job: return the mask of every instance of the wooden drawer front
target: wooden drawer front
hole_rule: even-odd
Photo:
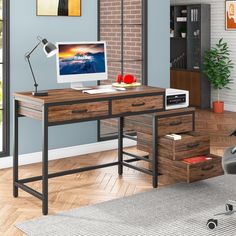
[[[144,133],[138,132],[137,133],[137,149],[143,151],[151,153],[152,151],[152,135]]]
[[[181,140],[176,140],[178,141],[171,140],[165,137],[160,138],[158,147],[159,155],[173,160],[181,160],[185,158],[202,155],[206,155],[210,153],[210,137],[207,135],[202,134],[195,132],[189,132],[191,133],[181,134],[182,138]]]
[[[197,107],[201,106],[201,73],[199,72],[188,71],[184,70],[185,71],[175,70],[171,70],[170,77],[171,77],[170,81],[171,85],[171,88],[180,89],[186,90],[189,91],[189,98],[190,106],[197,106]]]
[[[108,101],[107,101],[102,102],[85,103],[69,105],[58,106],[54,106],[49,108],[49,122],[54,122],[67,121],[74,120],[87,119],[95,117],[105,116],[109,114]]]
[[[159,109],[163,109],[163,96],[161,95],[157,95],[159,96],[150,96],[133,98],[116,100],[112,101],[112,114],[114,115],[128,113],[146,111]]]
[[[164,136],[167,134],[175,133],[175,134],[193,131],[193,115],[191,114],[186,114],[188,115],[172,116],[173,117],[159,118],[158,121],[158,136]]]
[[[212,158],[212,159],[205,162],[198,163],[194,164],[187,164],[181,161],[173,161],[166,158],[160,157],[159,158],[159,169],[160,173],[168,175],[173,178],[179,181],[183,182],[187,182],[189,183],[202,180],[221,175],[224,173],[221,165],[222,159],[221,157],[210,154],[208,156]]]

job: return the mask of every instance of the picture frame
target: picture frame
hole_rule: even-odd
[[[225,3],[225,29],[228,31],[235,31],[236,29],[236,1],[234,0],[226,0]]]
[[[81,15],[81,0],[36,0],[36,15],[39,16],[63,16],[76,17],[80,17]]]

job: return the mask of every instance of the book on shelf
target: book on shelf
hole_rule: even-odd
[[[176,21],[177,19],[177,22],[187,22],[187,17],[177,17]]]
[[[177,141],[177,140],[181,140],[182,139],[181,135],[174,134],[171,134],[164,136],[169,139]]]
[[[186,158],[181,161],[187,164],[194,164],[204,162],[211,160],[212,160],[212,158],[207,156],[196,156],[194,157]]]

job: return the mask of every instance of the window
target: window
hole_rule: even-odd
[[[99,84],[111,84],[115,81],[118,74],[133,74],[138,80],[144,84],[147,84],[147,0],[98,0],[98,39],[103,40],[107,42],[108,75],[109,77],[108,81],[103,81]],[[98,127],[98,139],[102,140],[114,138],[117,136],[117,119],[109,119],[99,122]]]
[[[0,156],[4,156],[9,155],[9,99],[9,84],[8,82],[9,74],[9,29],[8,25],[9,21],[9,1],[7,0],[0,0]]]

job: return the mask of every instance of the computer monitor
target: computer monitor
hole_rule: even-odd
[[[106,42],[98,41],[100,42],[58,42],[57,45],[58,49],[57,58],[57,77],[58,83],[71,83],[71,88],[78,90],[85,89],[82,82],[90,81],[107,80],[108,78],[107,71]]]

